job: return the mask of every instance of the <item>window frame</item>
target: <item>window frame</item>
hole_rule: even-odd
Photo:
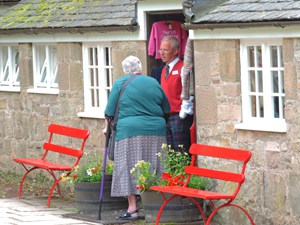
[[[271,46],[280,46],[282,52],[282,39],[264,40],[241,40],[240,45],[241,78],[242,106],[242,123],[238,124],[234,124],[236,129],[254,130],[260,131],[281,132],[286,132],[287,128],[285,118],[283,118],[284,111],[279,109],[281,115],[278,119],[274,117],[274,110],[271,108],[274,107],[272,100],[273,96],[277,96],[285,98],[285,93],[277,93],[279,94],[272,93],[272,85],[271,74],[274,69],[271,65]],[[251,113],[253,108],[252,109],[251,103],[250,96],[257,96],[257,93],[251,92],[250,87],[249,71],[248,62],[248,47],[252,46],[261,46],[262,54],[262,65],[261,69],[262,73],[262,83],[263,85],[262,92],[260,93],[263,98],[263,105],[264,111],[263,112],[264,117],[253,117]],[[278,71],[280,71],[283,77],[282,82],[284,79],[284,70],[283,59],[281,58],[282,67],[278,66]],[[282,110],[284,110],[284,106],[285,102],[283,102]],[[254,71],[258,70],[255,66]],[[283,89],[284,85],[280,84]],[[283,55],[281,51],[281,56]]]
[[[38,44],[33,44],[32,48],[33,58],[33,86],[27,90],[28,93],[51,94],[59,94],[58,79],[58,73],[57,50],[57,44],[51,43],[36,43]]]
[[[104,112],[108,99],[109,94],[113,84],[113,76],[112,53],[112,48],[110,42],[103,42],[101,43],[83,43],[83,49],[82,47],[83,55],[83,71],[84,93],[84,112],[79,112],[78,115],[79,117],[98,118],[104,118]],[[88,51],[92,51],[93,55],[94,64],[89,61],[89,55],[91,52]],[[92,85],[91,75],[93,80],[99,84]],[[98,53],[96,57],[95,53]]]
[[[3,55],[3,51],[0,51],[0,60],[1,58],[0,65],[0,91],[16,92],[20,92],[20,83],[19,62],[20,58],[19,45],[17,44],[2,44],[1,43],[0,48],[7,47],[7,58],[6,62],[3,61],[4,57]],[[4,71],[8,69],[8,74],[6,78],[4,78]],[[18,58],[16,63],[15,52],[18,54]]]

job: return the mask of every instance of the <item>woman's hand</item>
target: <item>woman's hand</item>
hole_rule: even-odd
[[[102,131],[103,134],[106,135],[107,129],[107,125]]]

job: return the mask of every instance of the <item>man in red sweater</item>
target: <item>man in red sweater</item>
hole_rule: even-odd
[[[180,49],[179,43],[176,37],[170,36],[166,36],[162,41],[160,45],[160,53],[162,61],[167,65],[162,69],[161,80],[161,85],[169,101],[171,108],[169,117],[167,121],[167,144],[172,146],[176,152],[180,149],[179,145],[183,145],[183,148],[187,153],[191,144],[190,139],[190,128],[193,122],[193,104],[185,101],[183,102],[181,98],[182,87],[182,83],[181,74],[183,74],[183,61],[178,57],[179,47]]]

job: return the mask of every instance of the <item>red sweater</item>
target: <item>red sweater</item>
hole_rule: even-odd
[[[183,61],[179,60],[174,66],[170,72],[168,77],[166,79],[165,77],[166,71],[166,67],[163,68],[161,78],[161,85],[169,101],[170,107],[171,107],[170,112],[170,114],[177,113],[179,113],[181,109],[182,100],[180,96],[181,96],[182,89],[181,76],[181,70],[183,66]]]

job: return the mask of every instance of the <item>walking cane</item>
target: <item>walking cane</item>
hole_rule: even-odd
[[[111,124],[112,118],[110,117],[109,116],[108,121],[106,133],[106,137],[105,146],[103,162],[102,169],[102,177],[100,191],[100,199],[98,215],[98,220],[101,220],[101,214],[103,198],[103,194],[105,178],[106,164],[108,152],[108,146],[109,140],[111,133]]]

